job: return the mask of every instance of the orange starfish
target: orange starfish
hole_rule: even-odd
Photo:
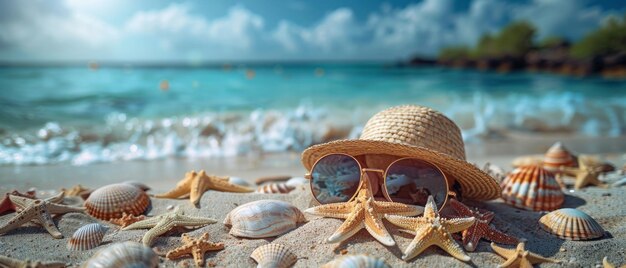
[[[4,198],[0,202],[0,215],[3,215],[8,213],[17,211],[18,208],[16,206],[11,200],[9,197],[9,195],[21,196],[22,197],[33,199],[35,198],[35,190],[29,191],[25,193],[21,193],[16,190],[11,191],[13,192],[7,193],[6,193]]]
[[[193,257],[197,266],[201,268],[204,264],[204,256],[205,252],[209,251],[213,251],[220,250],[224,249],[224,243],[213,243],[208,240],[209,236],[209,233],[205,233],[199,238],[191,238],[186,234],[182,234],[181,238],[184,245],[176,248],[167,252],[166,256],[168,259],[172,259],[179,258],[183,256],[191,254]]]
[[[124,211],[121,218],[114,219],[116,218],[110,220],[111,223],[121,226],[122,228],[132,224],[139,221],[145,220],[147,218],[143,215],[135,216],[131,214],[128,214]]]
[[[186,173],[185,178],[179,182],[173,190],[163,194],[155,195],[158,198],[177,198],[184,197],[188,195],[192,204],[197,205],[204,192],[208,190],[213,190],[229,192],[245,193],[254,191],[254,189],[230,183],[228,177],[221,177],[205,174],[207,173],[203,170],[198,173],[194,171]]]
[[[490,226],[490,223],[493,219],[495,215],[493,212],[489,211],[472,210],[462,203],[454,199],[450,199],[450,205],[460,217],[473,217],[476,219],[472,226],[462,232],[462,240],[464,247],[467,251],[474,251],[476,248],[481,238],[498,243],[515,245],[520,241],[516,238],[508,235]]]
[[[594,164],[590,158],[586,156],[578,156],[578,168],[566,167],[561,166],[560,170],[563,174],[577,178],[573,187],[578,190],[589,185],[594,185],[600,187],[606,188],[608,186],[597,178],[602,174],[603,167]]]
[[[498,267],[517,267],[530,268],[534,264],[542,263],[547,262],[552,262],[559,263],[560,261],[558,260],[547,258],[531,252],[525,249],[525,243],[523,242],[519,243],[515,249],[509,249],[500,247],[496,245],[492,241],[491,246],[494,252],[506,259],[507,259],[504,263],[499,265]]]

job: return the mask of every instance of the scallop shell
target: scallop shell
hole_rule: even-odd
[[[564,195],[553,174],[538,165],[525,166],[514,169],[504,180],[501,184],[502,192],[502,197],[505,203],[522,209],[538,211],[551,211],[560,208],[564,201]]]
[[[85,206],[89,214],[101,220],[109,220],[113,218],[120,218],[124,212],[137,216],[143,213],[149,205],[150,200],[146,193],[137,187],[124,183],[112,184],[96,189],[85,202]]]
[[[291,192],[296,187],[291,187],[286,184],[287,183],[270,183],[258,187],[256,191],[255,190],[256,193],[275,194],[285,194]]]
[[[287,202],[276,200],[260,200],[241,205],[234,209],[225,216],[224,225],[233,225],[229,233],[234,236],[240,237],[257,238],[274,237],[288,232],[296,227],[297,223],[306,221],[304,216],[300,210]]]
[[[250,183],[243,179],[238,177],[229,177],[229,181],[230,183],[246,187],[250,187]]]
[[[291,267],[297,260],[297,256],[290,251],[287,247],[281,244],[267,244],[259,247],[252,252],[251,257],[253,259],[258,263],[257,268],[284,268]]]
[[[77,251],[88,250],[98,246],[101,242],[104,236],[108,229],[106,226],[96,223],[91,223],[83,226],[76,230],[68,242],[67,246],[68,250]]]
[[[605,231],[603,229],[591,216],[579,210],[570,208],[564,208],[549,213],[541,217],[539,221],[542,228],[548,232],[560,238],[572,240],[588,240],[598,238],[604,236]]]
[[[150,248],[136,242],[128,241],[126,242],[116,243],[101,250],[85,262],[82,267],[114,268],[121,267],[145,267],[147,268],[158,267],[159,259],[156,253]]]
[[[365,255],[349,255],[347,256],[340,257],[329,262],[320,267],[323,268],[391,268],[383,259],[379,258],[372,257]]]
[[[543,167],[547,170],[553,172],[558,172],[561,166],[568,167],[572,167],[576,166],[576,158],[561,142],[557,142],[549,148],[544,157],[543,163]]]

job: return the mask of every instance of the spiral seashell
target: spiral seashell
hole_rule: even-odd
[[[101,220],[109,220],[115,218],[120,218],[124,212],[134,215],[140,215],[145,211],[149,204],[150,200],[146,193],[137,187],[124,183],[112,184],[99,188],[93,192],[85,202],[84,204],[89,214]]]
[[[273,194],[285,194],[291,192],[296,187],[291,187],[289,186],[285,183],[269,183],[271,184],[266,184],[258,187],[256,191],[255,190],[256,193]]]
[[[234,209],[225,216],[224,225],[233,225],[229,233],[234,236],[240,237],[257,238],[273,237],[284,234],[297,227],[297,223],[305,221],[305,217],[299,209],[292,205],[286,202],[277,200],[260,200],[241,205]]]
[[[340,257],[329,262],[320,267],[323,268],[391,268],[383,259],[379,258],[372,257],[365,255],[348,255],[346,256]]]
[[[104,236],[108,229],[106,226],[96,223],[91,223],[83,226],[76,230],[68,242],[67,246],[68,250],[79,251],[88,250],[98,246],[101,242]]]
[[[576,158],[561,142],[557,142],[549,148],[544,157],[543,164],[543,168],[551,172],[558,172],[561,166],[568,167],[572,167],[576,166]]]
[[[560,208],[564,201],[564,195],[553,174],[538,165],[530,165],[516,168],[507,176],[501,184],[502,192],[502,197],[505,203],[522,209],[538,211],[551,211]]]
[[[258,263],[257,268],[287,268],[292,266],[297,260],[297,256],[290,251],[287,247],[281,244],[267,244],[259,247],[252,252],[251,257],[253,259]]]
[[[570,208],[564,208],[549,213],[541,217],[539,221],[542,228],[548,232],[562,239],[577,240],[588,240],[598,238],[604,236],[605,231],[591,216],[579,210]]]
[[[150,248],[136,242],[128,241],[126,242],[116,243],[101,250],[85,262],[82,267],[88,268],[95,267],[102,268],[133,267],[144,267],[149,268],[158,267],[159,259],[156,253]]]

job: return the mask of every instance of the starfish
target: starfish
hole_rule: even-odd
[[[65,195],[70,197],[73,196],[78,196],[82,198],[84,200],[86,200],[93,191],[94,190],[87,188],[85,188],[81,185],[79,184],[69,189],[62,188],[61,191],[66,194]]]
[[[228,177],[221,177],[205,174],[207,173],[203,170],[198,173],[194,171],[186,173],[184,179],[177,183],[176,187],[172,190],[164,194],[154,195],[158,198],[180,198],[189,195],[190,201],[192,204],[197,205],[204,192],[208,190],[215,190],[229,192],[245,193],[254,191],[254,189],[230,183]]]
[[[607,187],[607,185],[600,181],[598,178],[602,172],[602,167],[590,164],[585,156],[578,156],[578,168],[566,167],[560,167],[560,171],[566,175],[575,177],[576,179],[574,186],[575,189],[580,189],[588,185],[593,185],[601,187]]]
[[[9,195],[13,195],[34,199],[35,197],[35,191],[28,191],[25,193],[21,193],[16,190],[11,191],[13,192],[7,193],[6,193],[4,197],[0,203],[0,215],[3,215],[9,212],[13,212],[17,210],[16,206],[15,206],[11,200],[10,201]]]
[[[389,215],[385,215],[385,218],[395,225],[407,230],[410,233],[416,234],[413,240],[405,250],[402,257],[403,260],[408,260],[415,257],[432,245],[436,245],[444,250],[454,257],[463,261],[469,261],[470,257],[464,253],[462,248],[451,238],[451,233],[459,232],[471,227],[475,220],[474,217],[446,219],[440,217],[437,211],[436,205],[432,196],[429,196],[425,209],[423,217],[414,218],[401,216]]]
[[[73,212],[84,213],[84,208],[80,207],[73,207],[55,203],[60,195],[45,200],[39,199],[31,199],[19,196],[9,195],[10,199],[19,211],[18,213],[0,228],[0,234],[2,234],[17,228],[25,223],[29,222],[32,220],[36,223],[41,225],[55,238],[63,238],[63,236],[54,223],[50,214],[63,214]]]
[[[186,234],[182,234],[181,238],[184,245],[176,248],[167,252],[166,256],[168,259],[172,259],[179,258],[183,256],[191,254],[193,257],[198,267],[202,267],[204,264],[204,256],[205,252],[209,251],[213,251],[220,250],[224,249],[224,243],[213,243],[208,241],[209,235],[208,233],[204,233],[200,238],[191,238]]]
[[[328,238],[326,242],[333,243],[340,242],[345,240],[357,233],[360,229],[364,228],[377,240],[384,245],[389,246],[395,245],[395,242],[384,226],[382,220],[383,214],[394,214],[410,216],[418,215],[423,211],[422,207],[393,202],[376,201],[373,197],[371,188],[366,177],[361,183],[358,194],[353,200],[346,202],[327,204],[313,207],[304,211],[310,214],[327,217],[345,219],[344,223],[339,227],[337,231]]]
[[[605,256],[602,261],[603,267],[604,268],[616,268],[616,266],[610,262],[609,261],[607,256]],[[622,265],[622,266],[619,267],[621,268],[626,268],[626,265]]]
[[[493,219],[495,215],[493,212],[489,211],[472,210],[462,203],[454,199],[450,199],[450,204],[453,210],[461,217],[473,217],[476,219],[472,226],[462,232],[462,240],[465,250],[470,251],[474,251],[480,240],[482,238],[499,243],[515,245],[520,241],[516,238],[508,235],[490,226],[490,223]]]
[[[513,267],[532,268],[532,265],[545,262],[555,262],[557,263],[561,261],[543,257],[537,254],[531,252],[525,249],[525,243],[523,242],[518,243],[516,249],[509,249],[500,247],[496,245],[492,241],[491,245],[492,249],[499,255],[507,259],[505,263],[499,265],[498,267]]]
[[[126,212],[123,212],[122,217],[116,219],[114,218],[109,221],[110,222],[114,224],[118,225],[122,227],[126,227],[136,222],[138,222],[146,219],[147,218],[143,215],[135,216],[131,214],[127,214]]]
[[[45,262],[26,260],[24,261],[4,256],[0,255],[0,267],[6,267],[29,268],[59,268],[66,267],[66,264],[62,262]]]
[[[149,246],[152,244],[157,237],[175,228],[177,228],[198,227],[218,222],[216,220],[208,218],[186,216],[183,211],[178,208],[173,211],[162,214],[158,216],[139,221],[122,228],[122,230],[141,229],[146,229],[150,228],[150,230],[143,236],[142,241],[144,245]]]

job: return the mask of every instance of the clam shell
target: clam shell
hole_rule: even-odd
[[[83,226],[76,230],[68,242],[67,246],[68,250],[77,251],[88,250],[98,246],[101,242],[104,236],[108,229],[106,226],[96,223],[91,223]]]
[[[281,244],[273,244],[267,244],[259,247],[252,252],[251,257],[253,259],[258,263],[257,268],[287,268],[292,266],[297,260],[297,256],[290,251],[287,247]]]
[[[570,208],[564,208],[549,213],[541,217],[539,221],[542,228],[548,232],[562,239],[577,240],[588,240],[598,238],[604,236],[605,231],[591,216],[579,210]]]
[[[258,187],[256,191],[255,190],[256,193],[275,194],[285,194],[290,192],[296,187],[291,187],[289,186],[285,183],[270,183]]]
[[[286,202],[277,200],[260,200],[241,205],[234,209],[225,216],[224,225],[233,225],[229,233],[234,236],[240,237],[257,238],[273,237],[284,234],[297,227],[297,223],[306,221],[304,216],[300,210],[294,206]]]
[[[543,167],[547,170],[553,172],[558,172],[561,166],[568,167],[572,167],[576,166],[576,158],[561,142],[557,142],[549,148],[544,157],[543,163]]]
[[[113,218],[120,218],[124,212],[135,216],[143,213],[149,205],[150,200],[146,193],[137,187],[124,183],[112,184],[99,188],[93,192],[85,202],[85,206],[89,214],[101,220],[109,220]]]
[[[560,208],[564,201],[564,195],[553,174],[538,165],[525,166],[514,169],[504,180],[501,184],[502,192],[502,197],[505,203],[522,209],[538,211],[551,211]]]
[[[82,267],[114,268],[121,267],[148,267],[146,268],[158,267],[159,259],[156,253],[150,248],[136,242],[128,241],[127,242],[117,243],[111,245],[101,250],[85,262]]]
[[[379,258],[372,257],[365,255],[348,255],[346,256],[340,257],[329,262],[320,267],[325,268],[391,268],[383,259]]]

